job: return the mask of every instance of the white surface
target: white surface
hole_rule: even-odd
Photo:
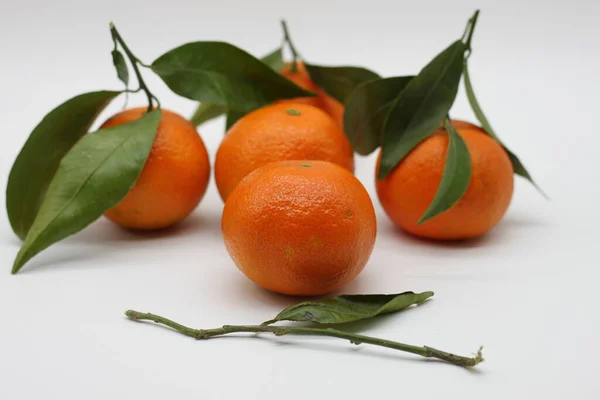
[[[0,187],[5,187],[9,169],[27,135],[46,112],[72,95],[91,90],[120,87],[111,64],[108,22],[113,19],[133,51],[147,62],[184,41],[225,39],[261,56],[280,43],[279,17],[287,18],[298,46],[308,59],[325,64],[363,64],[387,76],[412,73],[458,36],[475,7],[483,8],[474,43],[472,77],[482,104],[500,135],[522,159],[553,201],[546,201],[528,184],[519,178],[512,206],[502,224],[482,239],[460,244],[435,244],[414,239],[394,230],[377,203],[379,235],[372,259],[362,275],[344,291],[359,293],[435,290],[436,297],[425,306],[370,324],[367,334],[468,354],[483,343],[486,360],[475,372],[387,350],[335,340],[298,337],[240,337],[197,342],[164,329],[127,321],[122,313],[127,308],[155,312],[195,327],[261,322],[296,300],[265,292],[251,283],[234,267],[220,240],[221,203],[213,183],[192,218],[169,232],[141,235],[123,232],[105,220],[40,254],[15,277],[8,272],[20,245],[4,216],[0,221],[0,399],[199,399],[415,398],[510,399],[597,399],[600,391],[597,375],[599,313],[597,309],[599,215],[597,106],[600,89],[598,48],[600,3],[591,1],[418,2],[332,1],[94,1],[3,1],[0,6],[1,94]],[[171,92],[148,71],[148,81],[165,106],[189,116],[195,105]],[[200,131],[213,156],[224,125],[218,120]],[[357,175],[373,195],[373,157],[359,159]],[[452,113],[456,117],[473,117],[462,92]],[[123,100],[117,100],[103,116],[119,110]],[[130,103],[144,104],[142,94]]]

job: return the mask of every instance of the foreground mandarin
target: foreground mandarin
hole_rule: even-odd
[[[404,230],[415,235],[428,238],[449,240],[474,238],[488,232],[502,219],[511,202],[514,182],[512,165],[508,156],[500,144],[475,125],[462,121],[452,121],[453,125],[466,144],[472,161],[472,174],[469,186],[464,196],[449,210],[421,224],[416,224],[433,200],[441,180],[445,164],[448,145],[448,133],[440,129],[413,149],[385,179],[376,181],[377,193],[382,206],[386,213],[395,224]],[[378,157],[376,176],[379,170],[381,152]]]
[[[270,162],[287,160],[306,159],[330,161],[350,171],[354,172],[354,154],[348,139],[328,114],[317,108],[306,104],[285,103],[271,105],[254,111],[243,117],[232,126],[224,138],[217,152],[215,163],[215,179],[220,195],[224,201],[243,178],[257,168]]]
[[[204,144],[193,125],[179,114],[166,110],[162,110],[162,115],[151,151],[145,165],[135,185],[122,201],[106,213],[106,217],[120,226],[132,229],[149,230],[165,228],[175,224],[189,215],[197,206],[205,193],[210,176],[210,166],[208,154]],[[147,108],[134,108],[118,113],[103,124],[101,128],[107,128],[127,123],[142,118]]]
[[[330,162],[318,161],[282,161],[268,164],[259,168],[242,180],[229,197],[225,205],[222,217],[222,232],[226,247],[238,268],[250,279],[268,290],[290,295],[320,295],[339,289],[351,281],[363,270],[372,252],[376,236],[376,217],[370,197],[365,189],[352,173]]]

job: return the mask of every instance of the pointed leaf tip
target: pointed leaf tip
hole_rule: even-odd
[[[79,140],[63,158],[48,188],[43,201],[13,265],[13,273],[18,272],[26,262],[51,245],[83,229],[113,207],[128,193],[135,183],[145,163],[153,144],[161,114],[160,110],[155,110],[132,122],[86,134]]]

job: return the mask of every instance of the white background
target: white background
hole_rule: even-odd
[[[327,65],[364,65],[386,76],[412,74],[461,34],[467,20],[477,6],[483,9],[475,36],[471,70],[476,91],[497,132],[520,157],[552,199],[547,202],[526,182],[518,178],[513,203],[504,221],[486,237],[465,243],[443,244],[416,240],[394,229],[381,210],[373,190],[373,157],[359,158],[357,175],[372,194],[378,213],[378,241],[366,271],[343,291],[355,293],[381,293],[434,290],[435,298],[419,308],[352,328],[377,336],[469,355],[483,343],[486,362],[473,371],[366,345],[354,346],[340,340],[298,337],[235,337],[196,342],[165,329],[126,320],[122,311],[129,308],[161,314],[198,328],[260,322],[298,300],[273,294],[256,287],[236,269],[222,245],[220,230],[221,201],[213,183],[193,217],[168,232],[135,235],[121,230],[103,219],[39,255],[16,276],[8,274],[19,244],[4,215],[0,221],[0,399],[224,399],[391,398],[532,399],[599,398],[597,372],[599,315],[595,291],[598,287],[599,159],[600,136],[598,130],[600,3],[593,1],[446,1],[428,2],[323,0],[283,1],[182,1],[4,1],[0,2],[0,186],[5,187],[10,167],[30,131],[49,110],[73,95],[92,90],[121,88],[111,64],[108,22],[113,20],[135,53],[148,63],[166,51],[187,41],[227,40],[259,56],[273,49],[281,40],[279,17],[287,18],[297,45],[308,60]],[[148,70],[147,79],[165,107],[190,116],[195,104],[173,94]],[[224,129],[221,119],[200,128],[213,157]],[[453,110],[453,117],[473,119],[462,91]],[[119,110],[124,101],[119,97],[101,119]],[[144,104],[142,94],[130,104]]]

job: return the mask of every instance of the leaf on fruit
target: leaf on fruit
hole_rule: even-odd
[[[384,179],[412,149],[429,136],[439,127],[441,121],[443,121],[455,100],[462,72],[466,45],[459,39],[439,54],[412,79],[406,87],[395,100],[386,118],[382,136],[382,156],[378,179]]]
[[[161,115],[161,110],[155,110],[136,121],[90,133],[81,138],[62,159],[52,180],[36,217],[15,260],[12,272],[17,273],[28,260],[51,245],[83,229],[117,204],[132,188],[141,172],[152,147]]]
[[[151,67],[176,94],[195,100],[225,106],[231,109],[244,112],[248,112],[271,103],[279,99],[285,99],[315,95],[301,88],[271,69],[270,67],[246,52],[230,44],[221,42],[196,42],[183,45],[166,53],[153,62]]]
[[[446,159],[441,181],[432,202],[424,214],[418,222],[420,224],[446,211],[455,205],[464,195],[470,183],[472,166],[470,154],[464,141],[455,130],[447,118],[444,125],[449,137]]]
[[[381,137],[386,117],[394,101],[409,83],[414,76],[395,77],[373,80],[359,84],[346,100],[344,115],[344,130],[356,153],[363,155],[367,155],[371,153],[381,145]]]
[[[406,309],[412,305],[422,303],[433,295],[432,291],[420,293],[406,292],[398,294],[343,295],[326,299],[302,302],[285,309],[272,320],[264,324],[268,324],[280,321],[303,321],[321,324],[338,324],[371,318],[380,315],[397,312]]]
[[[20,152],[14,163],[9,176],[6,193],[6,203],[8,215],[12,228],[19,238],[24,240],[37,214],[48,187],[63,157],[84,134],[86,134],[100,113],[120,92],[112,91],[97,91],[83,94],[70,99],[47,114],[32,132]]]
[[[328,67],[305,63],[305,66],[312,80],[322,89],[328,94],[343,104],[355,88],[362,83],[381,78],[378,74],[365,68],[359,67],[344,66],[340,67]]]

